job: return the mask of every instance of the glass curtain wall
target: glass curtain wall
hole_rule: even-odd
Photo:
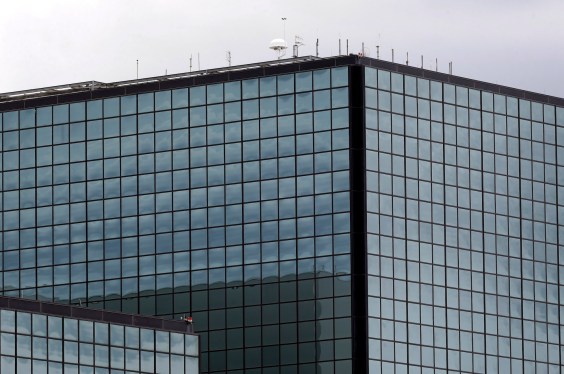
[[[564,108],[366,67],[365,71],[368,251],[369,360],[371,373],[421,373],[440,372],[492,373],[561,372],[561,323],[559,310],[564,258],[559,252],[559,218],[562,214],[564,146]]]
[[[2,373],[112,373],[127,371],[129,373],[177,373],[198,374],[198,336],[143,328],[50,315],[3,309],[0,313],[0,369]]]
[[[2,113],[2,278],[2,294],[173,318],[188,314],[194,317],[195,332],[201,333],[203,372],[261,373],[344,372],[351,366],[351,331],[348,67],[342,67],[169,90],[6,112]]]

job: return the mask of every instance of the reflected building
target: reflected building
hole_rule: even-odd
[[[199,355],[198,336],[191,333],[191,326],[182,321],[172,321],[151,317],[96,310],[73,306],[1,296],[0,301],[0,372],[8,373],[173,373],[199,374]]]
[[[560,273],[563,260],[559,255],[560,186],[564,177],[564,100],[355,55],[322,59],[309,57],[111,84],[93,82],[0,96],[2,135],[2,293],[6,296],[43,300],[174,319],[190,314],[200,338],[202,373],[334,373],[559,372],[561,360]]]

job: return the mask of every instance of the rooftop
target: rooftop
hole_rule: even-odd
[[[557,97],[485,82],[411,66],[351,54],[347,56],[338,56],[323,58],[312,56],[285,59],[199,71],[131,80],[108,83],[91,81],[5,93],[0,93],[0,111],[16,110],[41,106],[62,104],[67,103],[168,89],[229,81],[233,80],[254,78],[277,74],[282,74],[331,67],[351,65],[362,65],[458,85],[466,87],[564,107],[564,98]]]
[[[183,321],[177,320],[169,320],[161,318],[116,312],[98,309],[86,308],[78,306],[48,302],[28,299],[0,296],[0,309],[5,309],[63,317],[118,324],[144,328],[154,329],[189,334],[193,334],[192,326]]]
[[[187,79],[223,73],[265,68],[308,61],[320,60],[320,58],[312,56],[305,56],[257,63],[212,69],[202,70],[191,72],[160,76],[107,83],[96,81],[90,81],[59,85],[40,88],[0,93],[0,103],[4,102],[24,100],[34,98],[81,92],[93,91],[101,89],[125,87],[135,85],[141,85],[151,83],[172,81],[180,79]]]

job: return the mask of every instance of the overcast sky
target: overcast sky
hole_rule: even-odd
[[[344,53],[345,40],[349,39],[349,52],[359,52],[363,41],[367,54],[376,58],[376,45],[380,45],[380,59],[391,60],[391,48],[395,49],[395,61],[404,63],[408,51],[411,64],[420,66],[423,53],[425,67],[435,69],[435,57],[440,71],[448,72],[448,62],[453,61],[454,74],[557,96],[564,97],[564,0],[556,0],[307,0],[270,1],[266,0],[209,0],[205,1],[173,0],[4,0],[0,8],[0,92],[4,92],[93,80],[107,82],[134,79],[136,75],[136,60],[139,59],[139,77],[148,77],[189,71],[189,56],[193,55],[193,70],[197,68],[198,52],[202,69],[227,66],[226,51],[231,51],[233,65],[274,59],[275,55],[268,47],[270,41],[285,34],[282,17],[286,17],[286,39],[291,43],[296,35],[301,35],[305,44],[300,50],[300,55],[315,55],[315,41],[318,37],[320,58],[338,54],[338,39],[342,39]]]

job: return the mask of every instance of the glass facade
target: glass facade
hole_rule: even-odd
[[[58,315],[1,308],[0,313],[0,372],[5,373],[97,373],[178,373],[195,374],[199,373],[198,360],[199,351],[198,336],[179,332],[159,330],[115,323],[84,319],[80,319]]]
[[[14,104],[0,102],[1,150],[1,285],[2,295],[84,305],[93,308],[173,318],[191,315],[200,340],[202,373],[271,374],[294,373],[497,373],[560,372],[563,342],[564,257],[560,256],[560,216],[564,216],[564,100],[352,55],[276,64],[246,71],[242,68],[134,84],[57,96],[55,100],[16,100]]]
[[[559,219],[562,214],[564,170],[564,108],[388,71],[365,68],[367,221],[369,344],[369,373],[499,373],[561,373],[562,335],[562,278],[564,274]]]
[[[186,314],[193,316],[195,329],[201,336],[203,372],[276,373],[314,372],[327,373],[350,371],[352,348],[351,324],[348,66],[235,81],[163,90],[2,113],[2,287],[4,295],[78,304],[96,308],[176,318]]]

